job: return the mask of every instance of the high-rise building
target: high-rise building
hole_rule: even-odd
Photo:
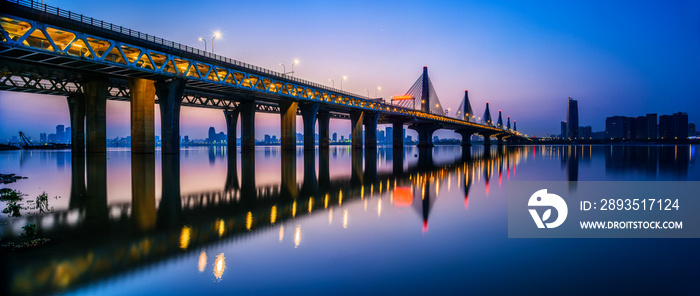
[[[566,138],[573,140],[579,138],[578,131],[579,124],[578,111],[578,106],[577,101],[570,97],[568,98],[567,113],[567,121]]]
[[[606,135],[606,139],[630,139],[631,135],[631,118],[622,116],[614,116],[606,118],[606,129],[605,131]]]
[[[684,112],[673,113],[673,116],[674,138],[679,139],[687,139],[688,133],[688,114]]]
[[[650,139],[657,139],[658,135],[657,126],[657,114],[655,113],[649,113],[651,114],[646,114],[647,134],[647,138]]]
[[[40,133],[40,142],[42,143],[46,143],[47,141],[47,134],[45,133]]]
[[[332,140],[333,142],[337,142],[337,136],[338,136],[337,132],[334,132],[332,136]]]
[[[390,126],[386,128],[385,141],[388,142],[393,141],[393,127]]]
[[[216,134],[215,129],[214,127],[210,127],[208,131],[208,136],[207,141],[208,143],[212,143],[216,141]]]
[[[560,125],[561,129],[560,128],[561,133],[560,134],[560,138],[565,139],[567,138],[567,122],[565,121],[561,121]]]
[[[579,139],[591,139],[592,137],[592,127],[590,126],[579,126],[579,130],[578,135],[579,135]]]
[[[671,115],[663,115],[659,117],[659,138],[666,140],[673,140],[686,139],[688,135],[688,117],[687,113],[682,112],[678,112]]]
[[[71,143],[71,127],[66,127],[63,140],[64,143]]]
[[[57,125],[56,127],[56,131],[55,142],[59,142],[57,143],[63,142],[64,139],[65,127],[64,125]]]
[[[696,125],[693,123],[689,123],[688,126],[688,137],[693,137],[697,136],[696,129]]]
[[[634,119],[633,124],[634,137],[633,138],[637,140],[644,140],[649,139],[648,132],[647,117],[645,116],[639,116]]]

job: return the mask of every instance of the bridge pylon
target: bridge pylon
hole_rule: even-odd
[[[483,117],[483,122],[484,124],[489,126],[493,126],[493,125],[489,108],[489,102],[486,102],[486,106],[485,111]]]
[[[476,120],[475,115],[473,111],[470,103],[468,94],[468,90],[465,90],[465,92],[464,97],[457,110],[455,114],[455,118],[471,122],[475,122]]]
[[[419,110],[426,113],[441,115],[445,114],[444,109],[443,109],[433,85],[428,75],[428,67],[424,65],[422,74],[404,95],[408,96],[410,95],[412,99],[399,101],[395,105],[400,107],[407,108],[416,109],[416,105],[420,107]]]
[[[497,111],[499,112],[497,124],[497,127],[502,129],[503,128],[502,111],[502,110]]]

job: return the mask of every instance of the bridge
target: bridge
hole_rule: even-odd
[[[315,175],[315,158],[304,152],[303,182],[297,183],[296,170],[285,171],[279,184],[258,186],[242,181],[254,179],[255,169],[242,164],[240,187],[236,173],[237,169],[235,154],[229,155],[228,177],[221,190],[181,193],[171,188],[179,188],[180,180],[179,158],[175,155],[164,155],[162,169],[162,195],[156,207],[154,183],[147,184],[141,180],[155,180],[155,169],[143,169],[154,165],[154,155],[144,154],[136,155],[141,166],[132,166],[132,188],[134,192],[131,203],[106,204],[106,196],[93,195],[85,202],[74,202],[78,195],[71,195],[71,208],[38,216],[26,215],[11,224],[22,226],[29,222],[39,225],[40,236],[54,239],[51,247],[13,252],[4,263],[10,270],[4,286],[12,294],[40,295],[57,293],[133,271],[154,268],[174,259],[178,260],[222,244],[230,244],[270,231],[281,231],[280,240],[299,223],[294,221],[310,215],[332,215],[346,204],[360,201],[376,203],[379,216],[382,207],[399,206],[411,207],[417,214],[416,229],[428,230],[428,221],[431,210],[440,197],[439,189],[456,186],[463,190],[465,207],[477,181],[485,181],[487,190],[491,175],[510,175],[527,157],[532,147],[490,147],[481,153],[467,154],[444,163],[435,163],[430,153],[420,153],[418,163],[406,168],[395,166],[391,172],[377,172],[376,161],[359,162],[353,161],[351,176],[330,179],[321,172],[328,171],[328,154],[319,153],[319,176]],[[82,161],[71,161],[73,167],[87,166],[89,170],[100,172],[103,165],[99,158],[88,158]],[[96,178],[87,178],[87,187],[107,187],[94,182],[106,182],[106,177],[99,172]],[[85,186],[80,169],[72,179]],[[3,225],[3,235],[12,234],[11,225]],[[293,151],[282,151],[282,156],[296,158]],[[395,153],[391,159],[403,163],[403,158]],[[393,149],[369,149],[371,154],[378,150],[392,153]],[[300,242],[286,235],[286,241]],[[74,182],[72,192],[80,191]],[[256,192],[256,195],[245,194],[247,190]],[[92,234],[86,239],[85,232]],[[353,149],[355,156],[359,149]]]
[[[329,119],[333,118],[350,119],[352,130],[352,147],[373,149],[377,147],[376,132],[364,132],[364,145],[362,130],[377,131],[377,124],[393,124],[393,147],[400,148],[404,146],[402,130],[407,126],[419,134],[419,147],[432,147],[432,133],[439,129],[452,130],[462,135],[464,145],[468,147],[472,134],[482,135],[487,146],[495,136],[499,144],[529,141],[527,136],[517,132],[517,128],[504,127],[499,115],[499,124],[494,127],[487,107],[483,122],[476,122],[467,95],[455,117],[448,117],[443,111],[425,66],[421,76],[407,93],[414,105],[390,104],[381,99],[361,96],[234,60],[123,27],[30,0],[7,0],[0,3],[0,90],[56,95],[67,97],[72,129],[72,143],[86,143],[73,146],[73,152],[104,152],[106,148],[106,99],[130,101],[132,153],[154,153],[154,110],[156,102],[160,107],[162,149],[163,153],[177,153],[179,149],[179,123],[181,105],[222,109],[226,117],[229,148],[236,144],[236,125],[240,116],[242,150],[254,150],[254,120],[256,112],[280,113],[281,119],[281,145],[283,149],[294,149],[296,145],[296,115],[303,116],[304,144],[305,149],[315,149],[315,124],[319,124],[319,148],[327,148],[329,144]]]

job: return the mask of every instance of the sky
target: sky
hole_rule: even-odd
[[[648,113],[669,114],[681,111],[689,113],[689,122],[700,122],[700,1],[337,1],[143,1],[121,0],[118,4],[95,1],[46,0],[45,3],[190,46],[204,48],[198,37],[206,38],[209,51],[214,32],[221,31],[221,37],[214,40],[214,53],[280,72],[284,62],[288,71],[293,60],[298,59],[294,76],[319,83],[339,86],[341,76],[347,76],[342,88],[362,96],[369,94],[387,98],[405,93],[426,66],[442,105],[456,110],[468,88],[472,106],[478,116],[482,115],[487,100],[495,121],[499,109],[518,122],[518,131],[531,135],[542,136],[559,133],[560,121],[565,121],[568,96],[578,100],[580,125],[591,125],[594,131],[604,131],[606,116],[638,116]],[[34,137],[54,131],[57,124],[69,125],[66,98],[0,91],[0,138],[9,138],[20,130]],[[208,127],[214,126],[218,132],[226,130],[223,111],[182,107],[181,134],[206,139]],[[129,136],[129,105],[125,102],[108,102],[107,138]],[[262,139],[264,134],[279,135],[279,115],[259,113],[256,117],[256,138]],[[331,120],[331,132],[350,134],[350,121]],[[436,135],[460,138],[451,131],[438,131]],[[160,134],[158,112],[156,107],[156,134]],[[303,126],[299,118],[297,128],[301,133]]]

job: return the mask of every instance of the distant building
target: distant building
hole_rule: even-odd
[[[607,139],[606,138],[606,132],[604,131],[598,131],[600,132],[596,132],[592,133],[592,139],[601,140]]]
[[[693,123],[689,123],[688,126],[688,135],[689,137],[693,137],[697,136],[696,129],[696,125]]]
[[[634,119],[633,126],[634,136],[633,138],[637,140],[645,140],[649,139],[648,132],[647,117],[645,116],[639,116]]]
[[[566,133],[566,138],[571,139],[579,139],[578,130],[579,125],[578,110],[578,106],[577,101],[569,97],[568,100],[567,110]]]
[[[688,135],[688,117],[687,113],[682,112],[678,112],[671,115],[663,115],[659,117],[659,138],[666,140],[686,139]]]
[[[657,114],[655,113],[649,113],[651,114],[646,114],[647,132],[647,138],[650,139],[657,139],[658,137],[657,124]]]
[[[46,143],[47,141],[47,134],[45,133],[40,133],[40,142],[42,143]]]
[[[621,116],[614,116],[606,118],[606,139],[610,139],[627,140],[631,139],[632,133],[632,124],[633,118]]]
[[[297,133],[296,136],[296,142],[303,142],[303,134],[301,133]]]
[[[216,140],[216,134],[215,129],[214,127],[210,127],[208,131],[208,135],[207,142],[210,143],[214,143]]]
[[[332,136],[332,140],[333,142],[337,142],[337,136],[338,136],[337,132],[334,132]]]
[[[559,137],[563,139],[566,139],[567,131],[566,133],[567,127],[567,122],[565,121],[561,121],[561,130]]]
[[[64,142],[65,136],[65,126],[63,125],[57,125],[56,127],[56,131],[55,142],[61,143],[59,142]]]
[[[579,129],[578,134],[580,139],[591,139],[592,137],[592,127],[590,126],[579,126]]]
[[[71,127],[67,127],[65,130],[63,141],[65,143],[71,143]]]
[[[393,141],[393,127],[386,127],[385,140],[387,142]]]

